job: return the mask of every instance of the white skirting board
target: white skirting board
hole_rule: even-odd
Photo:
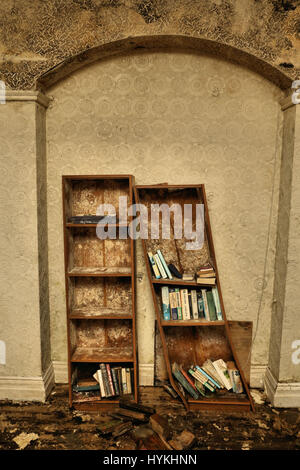
[[[252,388],[259,389],[263,389],[264,387],[264,379],[267,367],[267,365],[263,365],[253,364],[252,366],[251,364],[250,375],[250,387]]]
[[[269,368],[267,368],[264,383],[266,393],[273,406],[276,407],[289,408],[300,407],[300,382],[286,383],[278,382],[274,376]]]
[[[31,377],[4,376],[0,376],[0,400],[5,400],[6,399],[16,401],[35,401],[44,402],[54,386],[54,372],[53,365],[51,362],[43,376]]]

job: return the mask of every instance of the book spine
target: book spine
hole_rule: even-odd
[[[213,297],[215,305],[217,317],[218,320],[223,320],[223,316],[222,315],[220,303],[218,291],[216,287],[213,287],[212,290]]]
[[[195,385],[197,389],[198,392],[203,396],[205,396],[205,388],[203,384],[196,379],[195,380]]]
[[[206,293],[206,290],[204,289],[201,290],[202,295],[204,311],[205,320],[210,321],[208,305]]]
[[[132,393],[131,387],[131,383],[130,368],[126,368],[126,379],[127,389],[127,393],[130,394]]]
[[[216,311],[214,301],[213,299],[213,295],[211,291],[207,291],[207,299],[209,312],[210,320],[212,321],[216,321],[217,319]]]
[[[110,398],[111,394],[108,377],[104,362],[100,366],[101,374],[104,386],[105,392],[105,396]]]
[[[124,395],[123,394],[122,381],[122,374],[121,367],[118,367],[117,370],[117,378],[119,389],[120,396]]]
[[[198,399],[199,397],[198,393],[196,392],[195,391],[187,381],[185,378],[178,369],[172,369],[172,372],[175,377],[178,381],[183,387],[194,399]]]
[[[203,301],[201,293],[197,293],[197,298],[198,314],[199,318],[205,318],[204,314],[204,310]]]
[[[118,384],[117,377],[117,373],[116,368],[112,368],[111,371],[111,373],[113,381],[115,393],[116,395],[120,395]]]
[[[169,291],[170,306],[171,316],[172,320],[176,320],[178,319],[177,312],[177,302],[175,290],[170,288]]]
[[[190,311],[188,297],[188,290],[186,289],[182,289],[182,300],[183,300],[182,304],[184,305],[184,309],[185,317],[182,318],[185,320],[190,320]]]
[[[162,311],[164,320],[168,321],[171,317],[170,306],[169,289],[167,286],[163,286],[161,289],[162,307]]]
[[[152,252],[148,252],[148,255],[151,266],[154,274],[156,278],[156,279],[160,279],[161,277],[157,266],[154,259]]]
[[[162,253],[161,250],[157,250],[157,253],[163,266],[166,273],[169,279],[172,280],[173,278],[171,273],[166,262]]]
[[[158,267],[159,270],[162,277],[162,278],[166,279],[168,277],[165,271],[158,255],[159,254],[155,254],[154,257],[155,262]]]
[[[209,384],[206,378],[205,378],[200,374],[194,370],[192,369],[190,369],[189,372],[192,376],[200,382],[204,386],[209,390],[212,392],[216,391],[215,390],[213,386]]]
[[[201,368],[198,366],[195,367],[209,380],[218,388],[220,389],[221,388],[219,384],[208,374]]]
[[[182,312],[182,306],[181,301],[180,290],[179,288],[175,288],[176,299],[177,303],[177,314],[178,320],[182,320],[183,317]]]
[[[113,396],[115,396],[115,392],[113,384],[113,380],[112,379],[110,365],[108,364],[106,364],[106,368],[109,384],[110,389],[112,397]]]
[[[191,290],[191,294],[192,308],[193,317],[194,319],[198,319],[199,317],[198,313],[197,296],[197,291],[195,290]]]
[[[122,378],[122,386],[123,394],[127,394],[127,385],[126,372],[126,368],[122,368],[121,370]]]
[[[98,370],[97,371],[97,376],[100,388],[100,393],[101,397],[105,397],[106,395],[104,384],[102,376],[102,373],[100,369]]]
[[[197,390],[194,383],[193,382],[186,372],[185,372],[183,368],[180,368],[180,371],[185,378],[191,386],[196,392],[197,394]]]
[[[209,388],[210,386],[212,390],[210,391],[214,391],[217,388],[213,382],[209,379],[201,372],[197,369],[194,369],[196,376],[200,378],[200,376],[203,381],[204,379],[205,384],[209,385]]]
[[[184,298],[184,289],[180,289],[181,304],[182,308],[182,317],[184,321],[186,318],[186,310]]]

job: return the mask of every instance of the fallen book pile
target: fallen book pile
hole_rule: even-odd
[[[85,380],[73,385],[73,391],[74,393],[82,396],[83,401],[87,400],[91,395],[91,398],[95,399],[95,392],[97,392],[99,398],[111,398],[133,393],[134,387],[133,380],[134,382],[134,377],[133,368],[123,367],[112,367],[108,364],[101,363],[98,369],[93,376],[93,380]]]
[[[122,397],[119,402],[119,408],[109,414],[110,418],[109,421],[105,421],[97,426],[97,431],[100,436],[106,438],[116,438],[126,434],[127,442],[132,448],[136,448],[140,450],[183,450],[190,449],[195,444],[196,440],[195,435],[186,429],[179,434],[174,432],[169,423],[167,418],[157,413],[154,408],[133,402],[129,401],[127,397]]]
[[[226,363],[223,359],[212,361],[208,359],[200,366],[196,365],[192,365],[188,370],[184,370],[183,367],[174,362],[172,365],[172,372],[179,384],[179,388],[187,393],[196,400],[204,396],[210,395],[224,389],[240,394],[243,393],[243,388],[239,372],[234,362],[231,361]]]
[[[219,296],[217,286],[210,289],[198,289],[172,288],[164,285],[161,289],[162,311],[164,320],[187,320],[196,319],[208,321],[219,321],[223,320]]]

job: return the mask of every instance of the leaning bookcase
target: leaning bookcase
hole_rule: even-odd
[[[229,327],[226,317],[211,230],[204,185],[177,186],[175,185],[162,184],[153,186],[135,186],[135,201],[145,205],[150,213],[153,204],[158,206],[164,204],[170,207],[174,204],[179,204],[184,214],[184,204],[191,204],[195,215],[196,204],[204,204],[204,242],[201,249],[191,250],[186,250],[186,243],[189,239],[174,237],[174,213],[170,210],[170,239],[162,238],[162,220],[159,221],[159,233],[156,239],[149,237],[143,240],[143,248],[147,271],[152,293],[158,328],[162,344],[163,352],[169,379],[171,385],[181,399],[187,410],[200,409],[208,409],[250,411],[254,409],[252,398],[231,339]],[[155,277],[147,253],[154,254],[157,250],[161,251],[167,265],[172,264],[182,272],[195,272],[208,263],[214,266],[216,281],[222,315],[222,320],[208,321],[204,318],[190,319],[164,319],[162,303],[162,286],[168,286],[169,291],[176,288],[183,289],[193,289],[201,292],[201,289],[211,289],[211,285],[205,284],[205,280],[201,279],[200,283],[195,280],[185,281],[179,278],[165,279]],[[234,393],[225,389],[205,396],[200,396],[196,399],[183,391],[172,372],[172,365],[175,363],[186,371],[194,364],[203,364],[206,360],[216,361],[220,359],[227,361],[233,361],[239,372],[242,385],[243,393]]]
[[[79,176],[62,176],[63,202],[63,217],[65,264],[65,276],[68,352],[69,394],[69,405],[77,409],[90,410],[114,407],[120,401],[117,393],[111,397],[107,395],[101,396],[100,390],[95,390],[97,383],[93,377],[102,362],[112,368],[128,370],[131,382],[131,399],[138,401],[135,299],[135,265],[133,240],[120,235],[122,230],[127,231],[128,221],[122,222],[118,217],[119,205],[119,196],[127,197],[130,205],[133,197],[133,175]],[[110,204],[116,208],[116,218],[110,222],[110,226],[115,232],[115,239],[108,238],[102,239],[97,236],[96,228],[101,221],[94,223],[99,204]],[[87,391],[80,391],[80,384],[93,384]],[[86,217],[91,217],[87,222]]]

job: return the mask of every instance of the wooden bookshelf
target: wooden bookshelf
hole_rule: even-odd
[[[213,242],[204,185],[175,185],[161,184],[153,186],[144,185],[135,187],[135,202],[146,205],[149,214],[151,204],[180,204],[183,209],[183,204],[192,204],[194,213],[196,204],[204,204],[205,235],[203,246],[197,250],[185,250],[185,243],[190,239],[174,239],[174,215],[171,213],[171,239],[162,239],[161,220],[160,227],[159,239],[152,239],[142,240],[145,261],[156,314],[158,329],[160,335],[169,381],[187,409],[204,409],[250,411],[254,409],[253,401],[232,341],[224,306]],[[206,321],[202,319],[180,320],[165,320],[162,315],[161,298],[161,289],[163,285],[197,289],[209,289],[213,286],[204,283],[199,284],[195,281],[183,281],[179,279],[155,279],[148,258],[148,252],[156,253],[157,249],[161,250],[167,263],[172,263],[182,272],[195,272],[203,265],[209,262],[214,266],[216,274],[216,285],[218,289],[223,319],[216,321]],[[196,400],[187,394],[182,394],[172,373],[171,365],[175,362],[186,370],[193,364],[201,365],[206,359],[216,360],[221,358],[225,361],[234,361],[239,370],[243,386],[244,393],[240,395],[231,391],[221,390]],[[193,230],[196,228],[194,223]]]
[[[68,349],[69,397],[69,407],[85,410],[94,410],[114,407],[119,403],[119,397],[101,398],[99,392],[78,393],[73,391],[73,386],[79,380],[93,380],[93,375],[99,368],[100,363],[108,363],[113,367],[124,367],[133,369],[133,393],[127,396],[135,401],[138,400],[138,382],[135,298],[135,272],[134,243],[131,238],[121,239],[118,234],[121,227],[127,228],[130,221],[118,222],[118,206],[119,196],[127,196],[128,205],[132,205],[134,180],[132,175],[106,175],[102,176],[86,175],[62,176],[64,245],[65,259],[65,279]],[[101,240],[97,235],[96,228],[102,223],[70,223],[70,216],[96,215],[97,207],[103,203],[112,204],[116,209],[117,222],[108,225],[116,229],[116,239]]]

